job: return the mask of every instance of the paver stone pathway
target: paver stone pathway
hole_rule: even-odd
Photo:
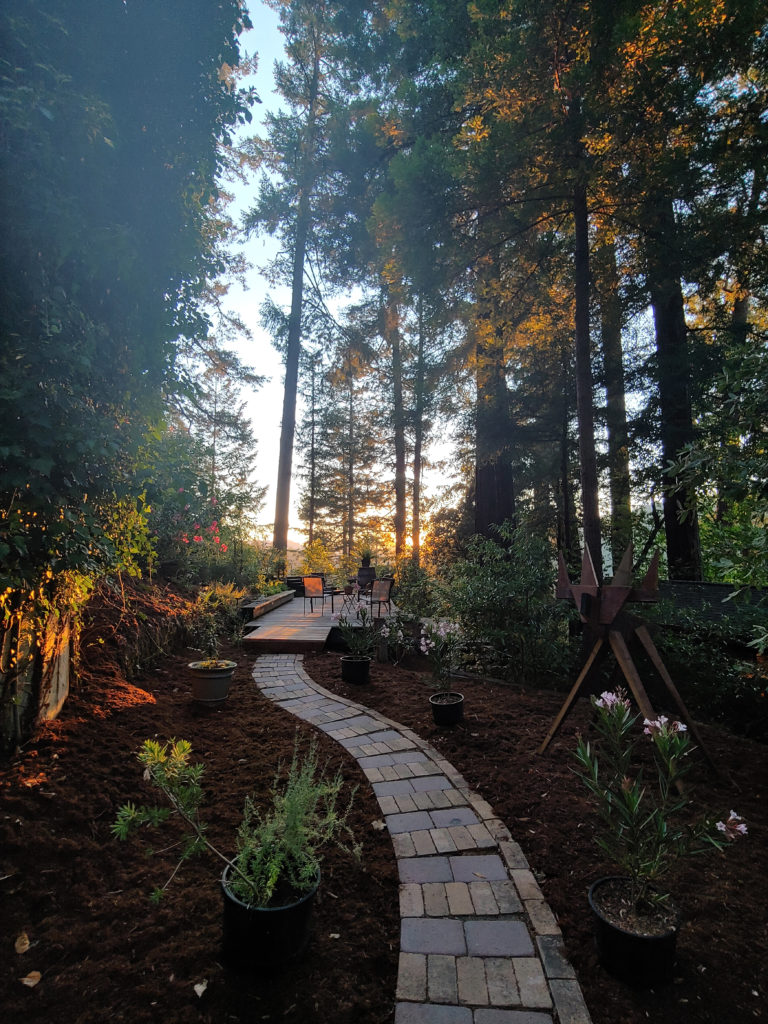
[[[463,778],[441,754],[410,730],[366,707],[335,696],[311,680],[303,669],[301,655],[268,654],[257,658],[252,676],[263,695],[328,734],[355,757],[374,790],[391,837],[399,869],[401,933],[394,1024],[592,1024],[575,974],[564,954],[560,929],[520,848],[486,801],[470,790]]]

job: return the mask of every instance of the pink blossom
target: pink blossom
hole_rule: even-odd
[[[687,726],[678,721],[669,722],[668,718],[662,715],[657,719],[653,721],[644,718],[644,726],[645,724],[644,734],[651,736],[666,729],[670,733],[679,733],[687,731]]]
[[[728,840],[733,840],[741,836],[745,836],[749,833],[747,827],[742,818],[732,809],[726,822],[720,821],[716,823],[716,828],[725,835]]]
[[[610,711],[619,706],[629,709],[630,705],[629,700],[619,692],[604,691],[598,699],[594,702],[596,707]]]
[[[226,544],[222,544],[220,548],[221,553],[222,552],[226,552],[228,548]]]

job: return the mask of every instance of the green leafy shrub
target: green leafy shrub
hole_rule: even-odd
[[[457,620],[465,634],[467,651],[472,651],[478,669],[522,681],[560,680],[569,671],[570,655],[568,645],[568,610],[552,596],[555,569],[552,549],[522,525],[516,528],[507,523],[498,528],[498,540],[475,536],[469,543],[467,556],[451,566],[441,593],[443,608],[439,616]]]
[[[218,655],[218,648],[221,636],[236,640],[241,636],[242,622],[239,610],[241,602],[248,592],[230,583],[215,583],[199,591],[196,599],[187,612],[186,625],[190,645],[201,651],[206,658],[215,659]]]
[[[747,625],[755,617],[751,614],[713,619],[695,610],[678,607],[665,601],[645,609],[644,616],[655,625],[654,641],[670,674],[692,714],[707,721],[720,724],[755,739],[768,740],[768,702],[765,677],[760,674],[758,665],[747,654],[750,638],[755,635],[755,627]],[[648,676],[654,672],[649,666]]]
[[[409,558],[403,558],[398,561],[395,572],[394,598],[398,609],[404,618],[413,621],[419,621],[425,617],[430,617],[435,612],[435,585],[433,579],[426,570],[417,565]]]
[[[256,906],[279,905],[312,888],[317,876],[322,848],[333,842],[345,848],[339,838],[344,834],[354,838],[346,820],[354,797],[354,790],[345,808],[338,807],[343,781],[340,772],[329,778],[319,764],[314,741],[302,757],[296,742],[286,779],[282,782],[283,767],[279,764],[272,789],[272,806],[262,811],[251,797],[246,798],[243,818],[236,835],[236,852],[230,859],[209,840],[200,812],[204,797],[202,784],[205,768],[202,763],[191,763],[192,748],[187,740],[160,741],[147,739],[136,755],[145,770],[145,779],[161,793],[165,804],[137,806],[129,801],[119,808],[111,833],[122,841],[139,827],[158,828],[175,819],[181,826],[180,862],[162,887],[153,891],[152,899],[159,900],[186,858],[208,851],[232,868],[227,885],[241,901]]]

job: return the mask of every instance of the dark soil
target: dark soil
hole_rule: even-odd
[[[464,724],[442,730],[435,728],[427,699],[433,688],[421,664],[397,670],[388,665],[372,664],[370,685],[355,688],[341,683],[337,655],[328,652],[305,659],[305,668],[314,679],[331,690],[365,704],[410,727],[440,750],[502,818],[524,851],[562,928],[568,956],[575,968],[594,1024],[736,1024],[768,1018],[768,929],[766,871],[768,860],[768,747],[702,724],[701,732],[709,754],[730,781],[716,778],[699,756],[686,782],[693,805],[703,813],[723,817],[732,807],[747,820],[750,835],[723,853],[713,852],[685,862],[671,881],[683,921],[678,942],[678,961],[674,983],[654,991],[633,990],[607,974],[597,962],[586,896],[590,883],[616,870],[604,862],[593,840],[596,821],[585,787],[571,771],[576,732],[590,729],[590,703],[581,699],[543,756],[536,753],[564,701],[564,694],[477,680],[463,680],[451,687],[465,693]]]
[[[228,648],[221,653],[239,661],[230,698],[220,710],[199,710],[192,704],[186,666],[196,653],[182,650],[128,683],[114,654],[120,643],[109,639],[84,666],[83,680],[61,714],[0,771],[0,879],[1,918],[0,1003],[3,1022],[170,1022],[286,1021],[300,1024],[392,1022],[399,934],[396,866],[387,834],[372,826],[382,815],[364,779],[342,749],[260,696],[250,678],[251,656]],[[562,695],[477,681],[465,682],[465,724],[439,732],[433,725],[427,700],[430,690],[421,662],[407,668],[373,664],[371,684],[354,688],[341,683],[338,654],[307,658],[306,667],[316,681],[411,727],[441,750],[498,812],[522,846],[560,923],[595,1024],[734,1024],[767,1017],[765,878],[767,749],[704,726],[709,751],[733,783],[713,778],[702,761],[690,779],[696,802],[720,816],[732,807],[747,819],[751,835],[735,848],[686,865],[674,884],[683,919],[676,981],[657,992],[635,992],[605,974],[595,960],[585,890],[605,870],[592,839],[594,820],[586,795],[570,771],[575,729],[589,727],[587,702],[582,701],[544,757],[535,753],[562,701]],[[358,789],[351,822],[365,850],[360,864],[337,850],[326,854],[311,946],[304,961],[286,973],[245,980],[222,967],[220,865],[206,857],[185,862],[159,906],[148,902],[149,891],[167,879],[177,864],[170,831],[156,837],[157,855],[147,858],[145,836],[119,844],[109,832],[118,806],[126,800],[152,800],[133,753],[147,736],[187,738],[206,765],[207,817],[211,841],[230,852],[246,793],[266,801],[279,759],[290,759],[297,727],[303,743],[316,734],[320,748]]]

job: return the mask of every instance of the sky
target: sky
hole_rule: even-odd
[[[238,314],[251,332],[252,341],[243,340],[236,347],[242,362],[267,379],[256,393],[242,395],[258,444],[254,483],[268,488],[259,523],[270,526],[274,520],[279,441],[283,394],[283,367],[281,359],[272,345],[270,336],[260,325],[260,307],[268,295],[287,311],[290,305],[290,289],[286,287],[274,288],[267,283],[260,271],[266,266],[277,251],[276,243],[269,235],[250,239],[242,248],[252,268],[247,273],[246,291],[234,284],[230,289],[228,307]],[[276,13],[255,0],[251,0],[250,13],[254,28],[241,36],[241,50],[244,55],[258,54],[258,72],[247,82],[254,85],[261,102],[252,108],[253,119],[245,135],[261,133],[265,112],[279,108],[279,98],[274,89],[273,67],[276,59],[283,59],[283,37],[278,28],[279,19]],[[297,464],[294,454],[294,479],[292,483],[289,539],[303,544],[305,538],[300,532],[301,522],[296,511],[299,487],[295,475]],[[254,176],[249,186],[236,186],[234,215],[249,208],[256,190],[258,177]],[[425,470],[423,486],[446,484],[442,472]],[[443,443],[432,445],[431,454],[438,459],[448,457],[450,445],[447,438]],[[271,540],[271,529],[266,538]]]
[[[257,485],[269,487],[260,518],[261,524],[272,524],[274,517],[275,487],[278,464],[278,452],[283,393],[283,368],[281,359],[272,345],[270,336],[260,325],[260,307],[268,295],[285,307],[291,302],[289,288],[271,288],[260,273],[276,252],[276,243],[268,236],[251,238],[242,248],[252,268],[247,272],[246,291],[236,284],[230,288],[228,307],[237,313],[251,332],[252,340],[242,340],[237,346],[238,354],[243,362],[266,379],[264,385],[254,393],[243,392],[247,412],[252,422],[258,445],[254,480]],[[274,90],[273,68],[275,60],[283,58],[283,37],[278,29],[279,19],[277,13],[259,3],[253,2],[249,6],[254,29],[241,36],[241,51],[247,55],[258,54],[258,73],[247,81],[254,86],[262,102],[252,108],[253,119],[245,134],[261,133],[265,111],[277,109],[279,99]],[[257,175],[248,186],[235,188],[236,204],[234,213],[248,209],[257,186]],[[295,510],[298,488],[294,481],[291,497],[290,537],[302,541],[297,532],[300,522]]]

